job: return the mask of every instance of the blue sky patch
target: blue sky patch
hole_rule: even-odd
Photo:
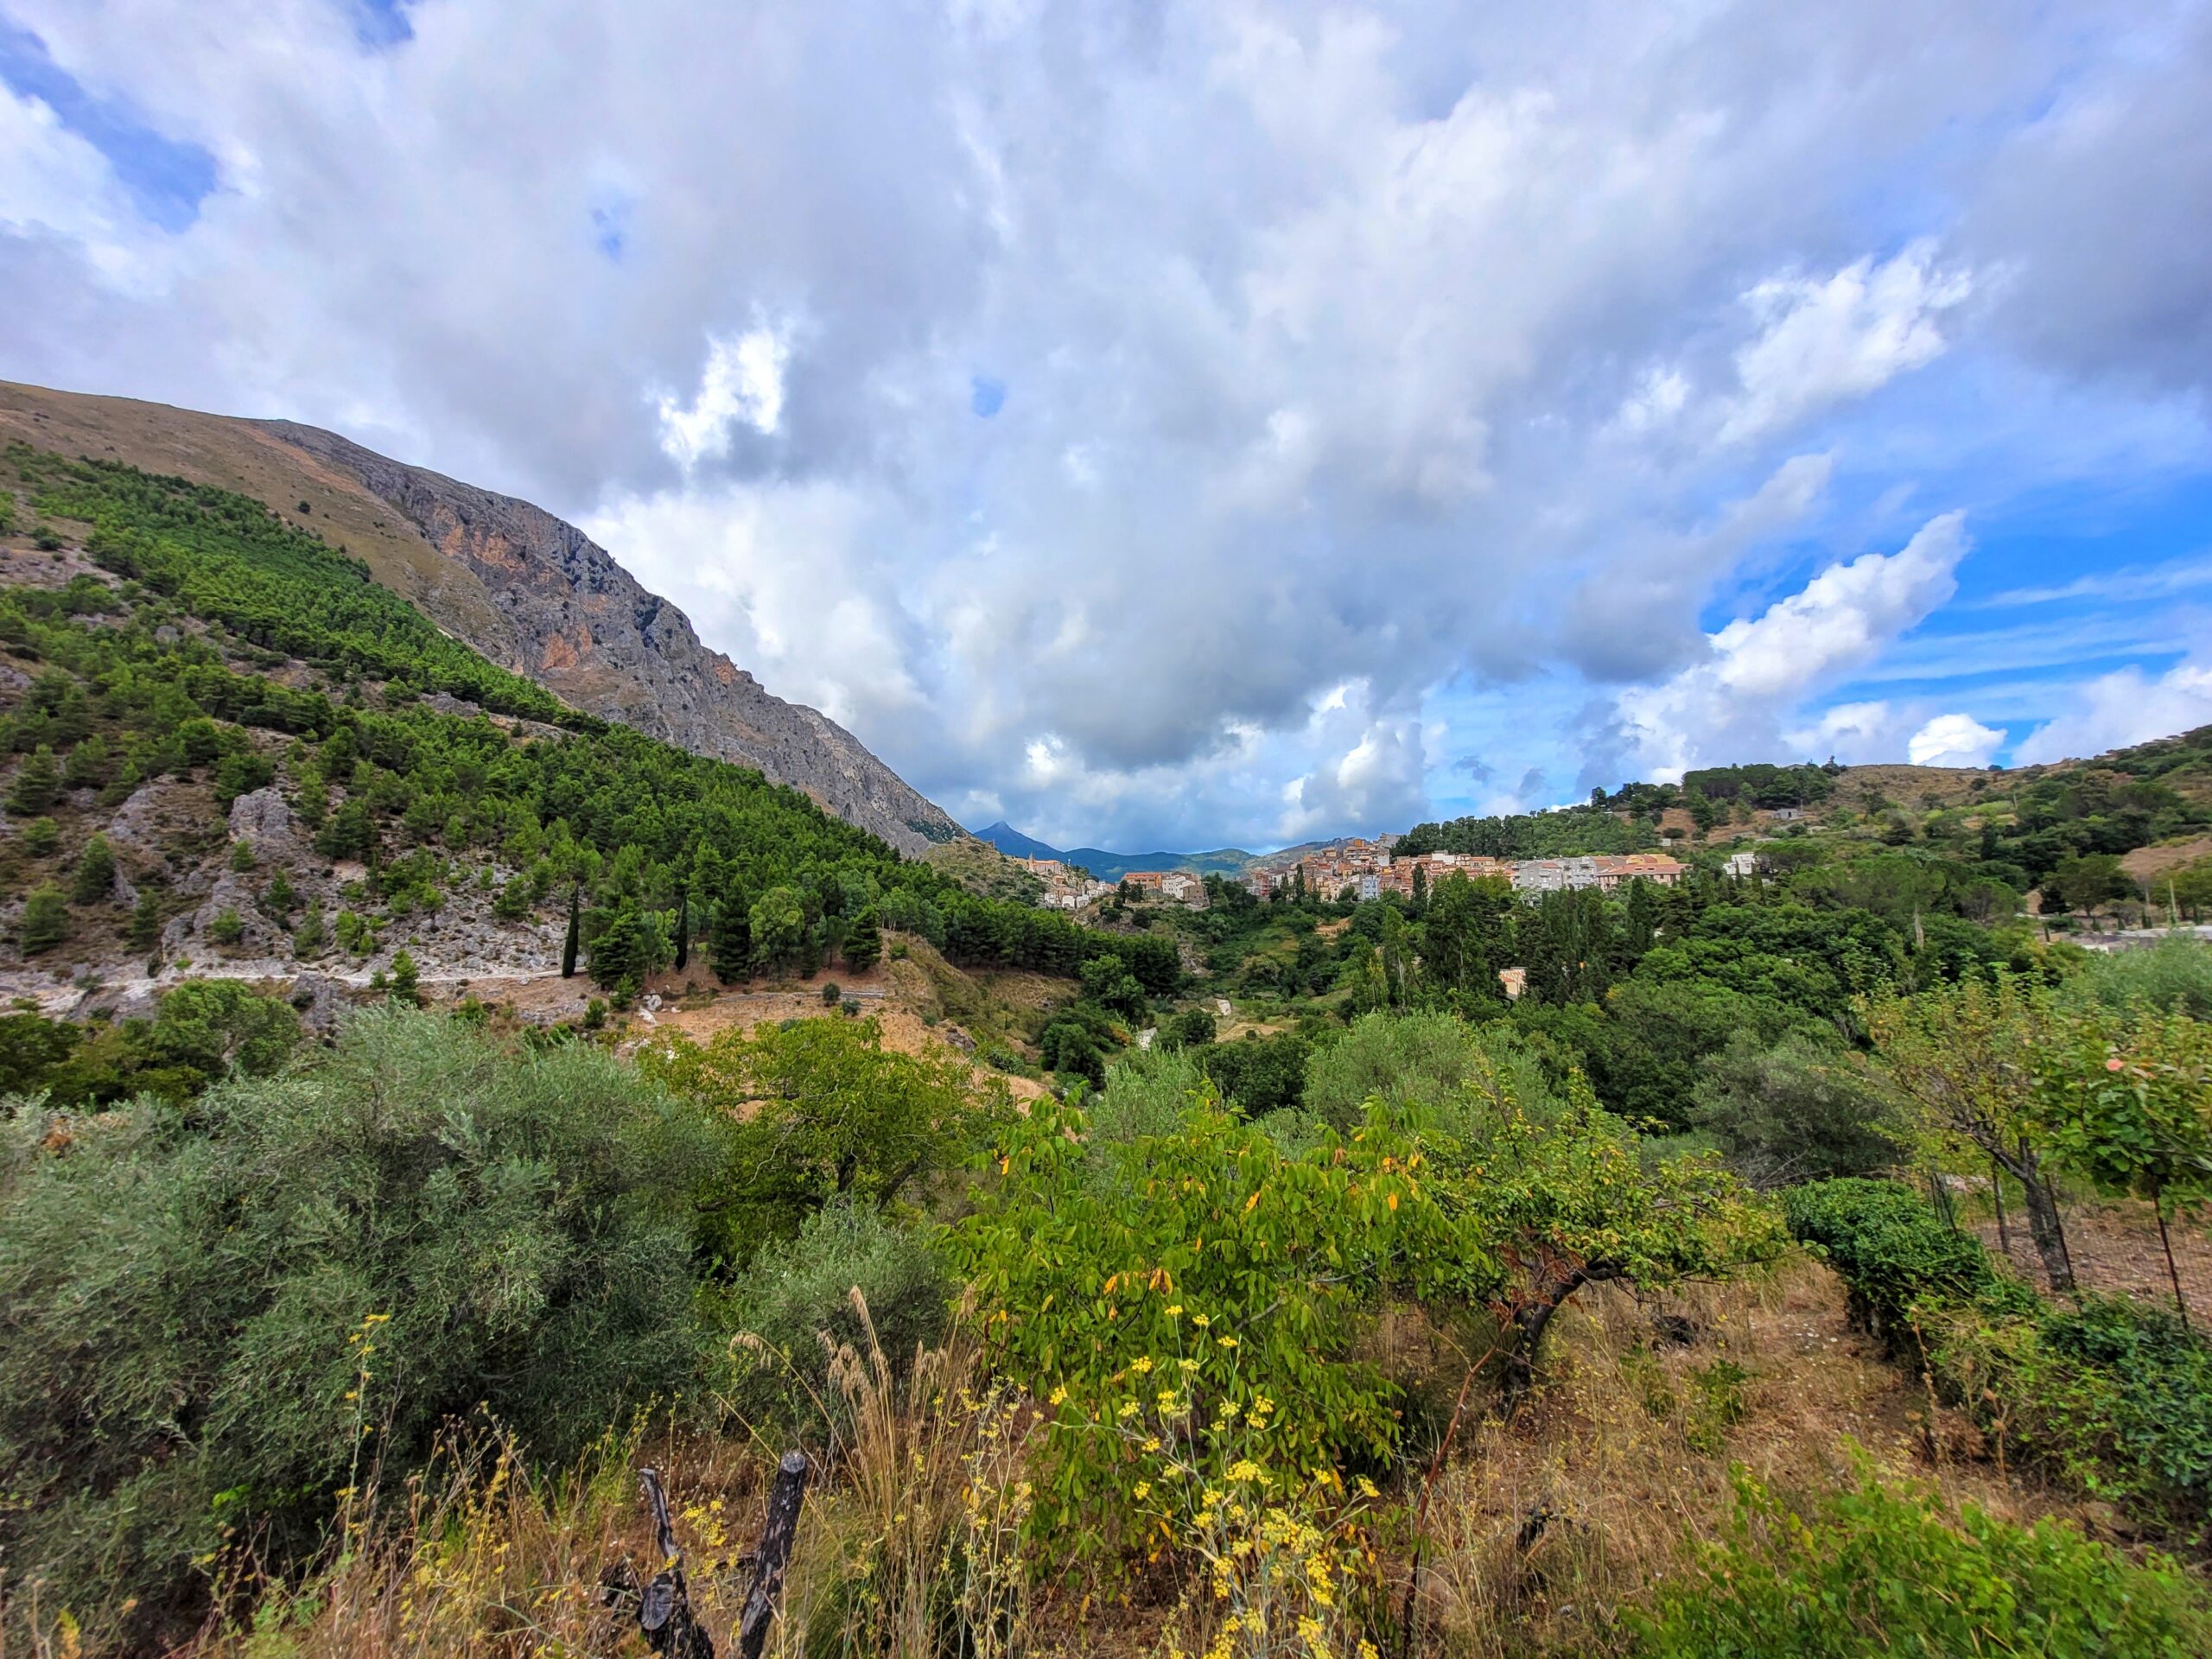
[[[414,32],[407,11],[413,0],[343,0],[353,16],[356,37],[365,46],[378,48],[393,48],[413,38]]]
[[[971,409],[976,416],[987,419],[995,416],[1003,406],[1007,393],[1005,382],[987,377],[976,376],[971,380]]]
[[[173,139],[152,128],[127,104],[95,96],[54,60],[41,38],[0,18],[0,79],[19,96],[35,99],[49,106],[64,129],[96,148],[106,159],[142,216],[166,231],[181,232],[197,220],[200,204],[217,185],[219,173],[213,154],[201,146]]]

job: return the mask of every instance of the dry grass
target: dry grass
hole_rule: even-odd
[[[518,1659],[519,1656],[613,1652],[624,1636],[621,1622],[600,1602],[600,1573],[618,1559],[653,1565],[651,1531],[632,1471],[642,1463],[666,1469],[680,1532],[692,1548],[688,1567],[695,1600],[715,1629],[734,1624],[745,1589],[730,1539],[735,1518],[758,1507],[762,1459],[744,1440],[638,1432],[606,1440],[572,1470],[533,1478],[512,1446],[488,1431],[458,1437],[429,1476],[394,1492],[370,1491],[349,1513],[323,1568],[296,1592],[265,1586],[252,1618],[242,1626],[213,1628],[182,1651],[194,1659]]]
[[[1611,1287],[1583,1294],[1555,1324],[1542,1392],[1516,1421],[1465,1424],[1429,1512],[1419,1607],[1423,1653],[1481,1658],[1618,1651],[1616,1611],[1688,1563],[1693,1540],[1717,1536],[1732,1510],[1732,1461],[1783,1491],[1839,1485],[1855,1478],[1854,1446],[1888,1477],[1914,1476],[2015,1521],[2061,1513],[2097,1528],[2107,1516],[2008,1475],[1980,1435],[1847,1327],[1840,1287],[1827,1272],[1800,1259],[1754,1282],[1697,1288],[1650,1305]],[[817,1467],[769,1651],[783,1659],[862,1654],[902,1659],[1159,1654],[1185,1631],[1178,1589],[1192,1578],[1170,1560],[1122,1586],[1040,1586],[1020,1544],[1038,1442],[1034,1414],[1016,1394],[989,1382],[965,1324],[901,1375],[873,1342],[836,1353]],[[598,1602],[601,1569],[619,1558],[650,1567],[652,1545],[632,1470],[648,1461],[666,1471],[696,1606],[719,1638],[734,1630],[775,1450],[742,1434],[677,1440],[664,1432],[613,1439],[563,1477],[535,1479],[491,1436],[458,1446],[431,1478],[361,1512],[322,1572],[296,1595],[270,1594],[250,1627],[207,1634],[188,1659],[508,1659],[638,1651],[636,1637]],[[1375,1569],[1395,1615],[1410,1565],[1402,1541]]]
[[[1952,1497],[1970,1497],[1998,1514],[2018,1518],[2064,1510],[2050,1495],[2007,1480],[1969,1423],[1934,1406],[1909,1375],[1888,1364],[1846,1325],[1840,1288],[1826,1271],[1799,1260],[1758,1283],[1698,1288],[1650,1308],[1610,1287],[1563,1313],[1541,1401],[1511,1426],[1484,1423],[1440,1484],[1424,1570],[1421,1623],[1444,1652],[1481,1656],[1611,1651],[1614,1612],[1661,1576],[1683,1570],[1694,1539],[1715,1536],[1732,1510],[1732,1462],[1786,1490],[1842,1484],[1853,1478],[1852,1446],[1863,1447],[1884,1472],[1936,1479]]]

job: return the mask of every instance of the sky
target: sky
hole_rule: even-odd
[[[0,378],[311,423],[573,518],[773,692],[822,708],[966,824],[1004,818],[1057,845],[1255,848],[1583,798],[1592,787],[1748,760],[2024,764],[2085,754],[2212,721],[2212,0],[1554,0],[1544,5],[877,0],[867,6],[622,0],[0,0]]]

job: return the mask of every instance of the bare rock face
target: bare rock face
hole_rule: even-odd
[[[757,769],[772,780],[799,787],[832,814],[874,832],[909,856],[961,835],[951,817],[905,783],[843,728],[816,710],[774,697],[725,656],[705,648],[681,611],[649,591],[580,530],[533,505],[393,461],[333,434],[289,422],[254,423],[326,467],[346,473],[407,518],[433,547],[474,576],[497,607],[494,620],[461,606],[442,606],[436,591],[417,596],[439,625],[496,663],[535,680],[579,709],[628,725],[687,749]]]

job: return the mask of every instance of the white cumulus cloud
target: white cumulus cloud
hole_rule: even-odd
[[[2133,666],[2093,679],[2068,693],[2074,708],[2036,729],[2018,747],[2017,758],[2023,764],[2043,764],[2071,758],[2082,758],[2212,723],[2212,663],[2190,660],[2154,677]]]
[[[712,338],[696,397],[688,406],[666,395],[658,400],[661,448],[687,473],[704,459],[728,454],[734,429],[741,423],[766,436],[777,432],[784,406],[784,372],[790,349],[787,340],[774,330],[762,325],[734,338]]]
[[[1916,731],[1907,743],[1907,760],[1915,766],[1966,767],[1986,766],[2004,742],[2005,732],[1982,724],[1961,712],[1936,715]]]
[[[1955,591],[1955,569],[1969,547],[1961,513],[1934,518],[1895,554],[1870,553],[1829,568],[1758,616],[1735,620],[1708,637],[1707,658],[1654,686],[1630,689],[1616,700],[1617,719],[1627,747],[1657,778],[1678,779],[1690,766],[1777,757],[1784,725],[1808,697],[1872,659],[1883,647],[1925,618]],[[1864,731],[1878,705],[1855,705],[1848,730]]]
[[[1937,269],[1931,248],[1919,245],[1880,264],[1864,257],[1824,280],[1781,276],[1759,283],[1744,296],[1762,331],[1736,355],[1741,390],[1720,430],[1723,442],[1738,442],[1788,426],[1830,405],[1871,393],[1897,376],[1930,362],[1946,348],[1940,317],[1967,299],[1974,287],[1967,272]]]

